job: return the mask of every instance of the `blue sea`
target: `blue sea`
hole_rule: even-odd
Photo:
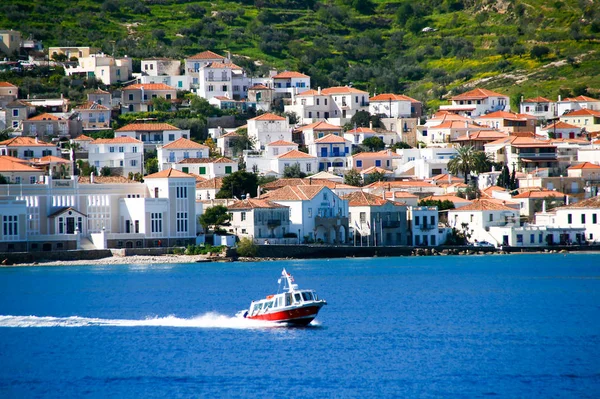
[[[0,398],[210,398],[221,397],[248,398],[488,398],[600,398],[600,256],[592,254],[525,254],[500,256],[464,256],[313,260],[243,263],[175,264],[6,268],[0,270]],[[286,328],[234,318],[235,312],[249,306],[250,301],[277,292],[277,280],[285,266],[301,287],[315,289],[328,303],[310,327]]]

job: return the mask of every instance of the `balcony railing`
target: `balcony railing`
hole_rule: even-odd
[[[516,155],[520,158],[525,158],[546,159],[556,159],[557,155],[556,152],[546,153],[537,153],[521,152]]]
[[[232,79],[228,77],[208,77],[204,79],[206,80],[204,81],[211,82],[220,82],[229,81]]]

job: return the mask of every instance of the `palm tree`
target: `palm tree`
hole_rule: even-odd
[[[455,157],[449,161],[448,165],[448,169],[453,175],[458,175],[462,172],[464,175],[465,185],[468,181],[468,175],[470,171],[474,169],[474,157],[475,152],[473,146],[462,146],[457,148],[457,153]]]

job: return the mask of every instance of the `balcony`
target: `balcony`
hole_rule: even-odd
[[[205,78],[206,83],[207,82],[222,82],[231,81],[231,78],[229,77],[209,77]]]
[[[386,220],[382,221],[382,227],[385,228],[398,228],[401,226],[401,222],[399,221],[384,221]]]
[[[281,226],[282,222],[281,220],[269,219],[266,221],[266,225],[270,228],[275,228],[279,226]]]
[[[556,152],[539,152],[541,153],[533,152],[520,152],[516,155],[520,158],[538,159],[543,160],[555,160],[557,156]]]

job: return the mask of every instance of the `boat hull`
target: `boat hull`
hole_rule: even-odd
[[[290,324],[304,326],[308,325],[317,315],[320,309],[324,305],[320,304],[313,304],[307,306],[284,310],[253,316],[248,316],[249,319],[271,321],[273,322]]]

